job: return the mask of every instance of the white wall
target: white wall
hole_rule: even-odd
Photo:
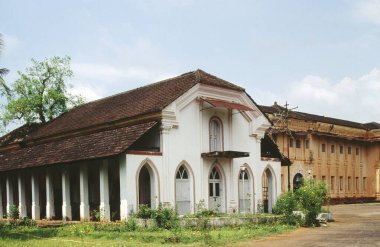
[[[238,209],[238,178],[241,166],[245,165],[253,174],[252,186],[254,190],[252,197],[253,203],[252,208],[256,208],[257,200],[261,198],[261,177],[264,170],[267,166],[271,166],[275,176],[277,196],[281,191],[280,178],[281,174],[279,162],[262,162],[260,155],[260,140],[269,123],[264,116],[243,92],[237,92],[229,90],[204,86],[198,84],[166,108],[162,125],[164,131],[161,138],[163,156],[126,155],[128,201],[133,204],[133,208],[137,209],[137,190],[136,185],[138,177],[137,170],[147,157],[155,164],[159,178],[160,190],[157,196],[160,202],[169,202],[171,206],[175,204],[175,174],[178,167],[184,160],[190,166],[193,181],[192,190],[192,213],[196,203],[203,199],[208,206],[208,178],[211,167],[215,162],[219,163],[223,172],[225,197],[223,201],[222,211],[231,212]],[[219,117],[223,124],[224,151],[242,151],[251,153],[249,157],[232,159],[220,158],[202,158],[200,153],[209,152],[209,120],[214,116]],[[202,109],[202,105],[196,98],[205,97],[218,98],[223,100],[239,102],[253,108],[256,112],[250,112],[244,115],[235,110],[231,111],[223,108]],[[165,120],[165,116],[171,117]]]

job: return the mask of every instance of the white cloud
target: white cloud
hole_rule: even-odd
[[[285,90],[284,95],[280,98],[285,98],[294,106],[298,106],[299,111],[318,114],[337,118],[341,118],[353,121],[364,122],[376,121],[380,122],[380,90],[380,70],[376,68],[366,74],[356,79],[347,77],[337,82],[333,82],[327,79],[316,76],[306,76],[300,81],[292,83],[289,88]]]
[[[359,0],[354,6],[354,10],[355,14],[359,19],[380,25],[380,0]]]
[[[90,62],[77,61],[73,59],[72,67],[74,75],[72,92],[77,92],[87,97],[88,101],[128,90],[150,83],[174,76],[176,73],[174,72],[176,63],[172,62],[161,53],[159,48],[154,45],[150,40],[144,39],[137,39],[127,42],[118,42],[112,37],[108,33],[106,29],[102,29],[103,33],[99,40],[100,46],[98,50],[105,52],[101,59],[95,59]]]
[[[5,56],[12,54],[15,51],[24,47],[24,43],[18,38],[15,36],[7,34],[3,34],[3,38],[4,44],[3,52]]]

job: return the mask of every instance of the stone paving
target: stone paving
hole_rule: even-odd
[[[331,246],[336,247],[359,246],[376,246],[380,247],[380,203],[372,203],[370,204],[361,204],[339,205],[331,206],[330,209],[334,215],[335,222],[328,223],[327,227],[313,228],[301,228],[291,233],[254,241],[239,246],[270,247],[268,246],[291,247],[308,247],[313,246],[320,247]]]

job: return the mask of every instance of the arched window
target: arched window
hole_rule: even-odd
[[[224,210],[223,203],[224,198],[223,189],[223,181],[220,172],[217,167],[214,166],[211,171],[209,175],[209,209],[218,210]]]
[[[243,169],[240,171],[239,178],[239,212],[241,213],[250,212],[251,208],[251,185],[250,187],[251,182],[249,174],[247,170],[248,169]]]
[[[215,117],[210,120],[210,127],[209,131],[210,139],[210,152],[217,151],[222,151],[223,149],[222,141],[223,139],[223,129],[221,121],[217,118]]]
[[[178,214],[181,215],[189,214],[191,209],[191,193],[190,184],[189,173],[185,165],[181,165],[178,170],[176,174],[176,206]]]

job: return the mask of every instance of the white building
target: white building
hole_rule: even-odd
[[[156,208],[160,202],[165,206],[175,206],[180,214],[194,213],[197,203],[203,200],[207,208],[230,213],[259,211],[258,205],[266,205],[269,211],[281,191],[281,162],[275,158],[262,157],[261,142],[266,130],[271,124],[244,89],[197,69],[196,71],[80,106],[44,125],[24,126],[0,139],[0,210],[4,212],[13,204],[18,205],[22,216],[28,216],[34,219],[46,218],[51,219],[66,218],[72,220],[89,218],[92,210],[99,209],[105,219],[125,219],[143,203]]]

